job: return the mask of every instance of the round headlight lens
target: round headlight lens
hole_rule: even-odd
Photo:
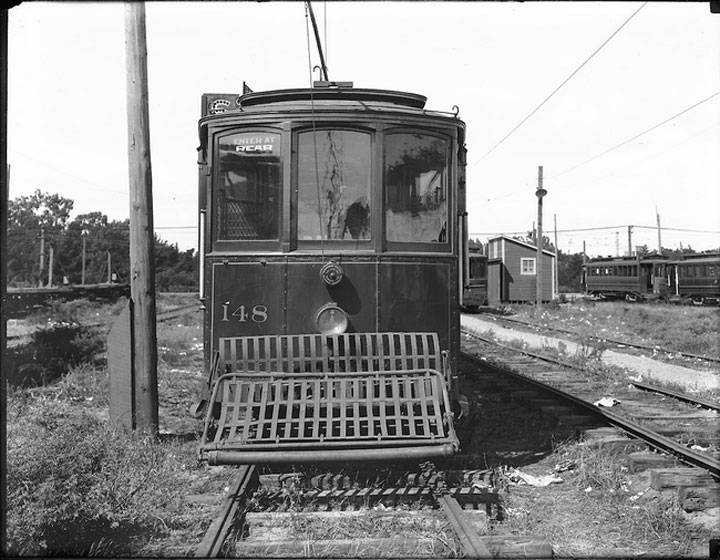
[[[340,307],[333,303],[331,303],[322,307],[318,312],[316,316],[316,323],[318,331],[322,334],[342,334],[347,330],[348,324],[348,318],[346,313]]]

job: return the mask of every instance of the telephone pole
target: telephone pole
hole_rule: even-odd
[[[8,205],[10,170],[7,160],[7,116],[8,94],[8,21],[9,7],[0,8],[0,354],[4,359],[6,355],[7,279],[7,263]],[[0,439],[6,442],[7,428],[7,419],[6,406],[2,406],[0,410]],[[6,368],[3,366],[3,374],[0,378],[0,400],[6,405],[8,401],[7,397]],[[0,510],[0,524],[4,529],[7,525],[7,508],[3,507]],[[7,478],[6,469],[0,469],[0,487],[7,488]]]
[[[656,208],[657,232],[658,238],[658,254],[662,254],[661,233],[660,216],[657,207]]]
[[[615,249],[616,257],[619,257],[620,255],[619,250],[620,252],[619,246],[620,248],[619,237],[619,233],[617,230],[615,233]]]
[[[53,287],[53,277],[54,255],[54,248],[51,244],[49,248],[49,253],[48,280],[47,287]]]
[[[130,273],[133,335],[134,409],[135,413],[134,428],[157,435],[158,421],[157,351],[153,217],[147,73],[147,46],[144,2],[127,2],[125,16],[127,80],[127,105],[130,208]]]
[[[81,285],[84,286],[86,282],[86,244],[87,230],[83,229],[81,232],[82,244],[82,262],[81,281]]]
[[[542,203],[542,199],[548,193],[543,187],[543,166],[538,166],[538,186],[535,193],[538,200],[538,215],[537,222],[536,245],[536,310],[541,312],[542,304]]]
[[[557,296],[559,292],[558,264],[558,250],[557,229],[557,225],[556,214],[553,214],[554,228],[554,244],[555,248],[554,269],[554,284],[553,297]]]
[[[40,247],[39,273],[38,287],[43,287],[44,266],[45,260],[44,262],[45,242],[45,231],[44,226],[41,226]]]

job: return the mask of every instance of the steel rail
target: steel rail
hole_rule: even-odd
[[[466,557],[473,558],[493,558],[491,552],[479,536],[471,524],[464,515],[461,507],[456,499],[448,495],[442,495],[437,497],[437,502],[441,507],[453,528],[465,552]]]
[[[219,514],[211,524],[201,542],[196,549],[194,557],[207,558],[219,557],[221,553],[229,532],[236,520],[241,505],[245,503],[250,492],[259,485],[259,477],[255,466],[243,465],[238,468],[238,472],[232,482],[228,495],[223,502]]]
[[[720,410],[720,403],[704,399],[697,398],[687,394],[653,385],[639,382],[630,381],[630,384],[641,389],[671,396],[679,400],[704,407],[713,410]],[[559,359],[546,356],[526,350],[505,345],[501,343],[487,339],[469,331],[463,330],[462,332],[468,335],[492,344],[505,348],[551,363],[572,369],[587,371],[585,368]]]
[[[707,408],[711,410],[720,410],[720,403],[705,399],[700,399],[687,394],[653,385],[639,382],[632,382],[632,385],[640,389],[658,393],[673,397],[680,400]]]
[[[710,356],[679,351],[658,347],[623,341],[595,335],[584,335],[576,331],[555,327],[540,325],[521,320],[504,317],[500,317],[500,320],[526,326],[544,329],[578,336],[587,336],[590,338],[611,343],[645,350],[660,351],[669,354],[676,354],[684,357],[700,359],[706,361],[720,363],[720,358]]]
[[[687,463],[706,469],[716,478],[720,478],[720,463],[717,459],[688,448],[637,423],[600,408],[591,403],[552,386],[513,371],[505,367],[485,361],[466,353],[462,353],[466,357],[476,363],[485,365],[534,385],[572,402],[582,408],[604,418],[609,423],[616,426],[642,440],[655,448],[670,452],[678,456]],[[582,369],[573,365],[537,354],[502,344],[467,331],[462,332],[477,339],[515,352],[519,352],[535,358],[574,369]]]

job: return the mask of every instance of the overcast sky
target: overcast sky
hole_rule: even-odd
[[[642,226],[633,230],[633,245],[657,246],[656,208],[664,228],[698,230],[684,232],[662,229],[663,246],[720,247],[720,14],[711,14],[708,3],[562,2],[417,2],[314,2],[314,8],[325,43],[330,79],[353,81],[356,87],[410,91],[428,96],[428,109],[451,111],[455,104],[467,125],[469,230],[484,240],[492,233],[530,231],[537,216],[535,192],[539,164],[545,168],[544,230],[551,236],[556,215],[560,249],[579,253],[585,240],[589,255],[612,254],[627,247],[627,225]],[[128,217],[128,190],[123,3],[31,3],[12,8],[9,19],[8,160],[11,166],[10,198],[40,189],[74,199],[76,214],[99,210],[115,220]],[[184,249],[196,246],[197,184],[196,146],[202,92],[241,92],[243,81],[256,91],[309,86],[310,68],[319,62],[313,43],[310,63],[304,3],[149,2],[147,8],[149,95],[155,226],[159,235]],[[522,125],[515,128],[577,69],[576,73]]]

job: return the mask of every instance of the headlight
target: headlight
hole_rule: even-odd
[[[331,334],[342,334],[347,330],[348,324],[348,318],[346,313],[338,306],[334,303],[328,303],[317,312],[316,319],[316,325],[319,332],[326,335]]]

